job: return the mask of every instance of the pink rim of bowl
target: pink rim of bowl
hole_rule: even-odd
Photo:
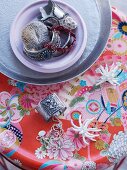
[[[38,72],[47,73],[52,73],[59,72],[66,69],[70,67],[78,61],[82,55],[85,49],[87,41],[87,30],[86,25],[84,21],[78,12],[73,8],[67,4],[60,1],[54,1],[56,2],[72,16],[76,21],[78,25],[78,27],[76,33],[76,43],[74,47],[72,48],[70,52],[55,59],[39,62],[29,59],[23,52],[23,45],[21,37],[21,33],[23,28],[30,22],[35,19],[36,19],[39,14],[39,7],[46,4],[48,2],[45,0],[43,1],[41,0],[27,6],[20,11],[16,17],[12,25],[10,33],[10,41],[12,49],[17,58],[26,66],[29,68]]]

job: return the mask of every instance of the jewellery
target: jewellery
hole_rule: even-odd
[[[47,135],[46,132],[42,130],[42,131],[39,132],[37,138],[36,139],[40,141],[45,147],[46,148],[49,143],[50,143],[50,145],[52,140],[57,141],[59,141],[62,137],[64,133],[63,129],[62,128],[62,123],[58,118],[57,121],[58,119],[57,123],[56,120],[54,118],[52,119],[55,123],[51,128],[49,133]]]
[[[67,13],[60,7],[54,2],[50,0],[49,0],[47,5],[44,7],[40,7],[40,11],[42,15],[42,19],[43,21],[48,19],[49,18],[56,18],[61,19],[65,17],[65,16],[69,14]]]
[[[107,156],[110,162],[118,163],[120,161],[127,156],[127,132],[124,132],[120,131],[117,135],[115,134],[111,143],[109,146],[109,148],[108,148],[106,156]]]
[[[68,38],[67,39],[61,48],[59,45],[59,47],[55,45],[55,47],[52,43],[48,43],[44,46],[50,50],[53,50],[59,53],[64,53],[70,51],[70,50],[74,45],[76,41],[76,37],[74,33],[66,28],[65,28],[62,26],[56,26],[58,27],[53,27],[51,30],[54,32],[59,32],[57,31],[61,32],[59,34],[63,31],[63,32],[68,34]]]
[[[30,23],[22,30],[22,39],[25,47],[28,51],[32,51],[34,49],[35,51],[40,50],[41,50],[43,45],[46,43],[48,43],[50,40],[50,34],[48,29],[46,25],[43,23],[39,21],[34,21]]]
[[[68,160],[73,157],[73,153],[75,149],[74,145],[71,140],[65,137],[65,134],[62,125],[63,125],[61,121],[57,118],[57,124],[56,121],[54,118],[51,120],[55,121],[55,122],[48,132],[43,131],[39,132],[39,133],[36,139],[41,142],[41,147],[35,151],[35,154],[37,158],[42,159],[46,156],[48,156],[50,159],[61,160],[65,161]],[[42,152],[42,154],[39,153]]]
[[[71,30],[75,29],[77,26],[75,21],[70,17],[68,13],[67,13],[54,2],[50,0],[48,2],[48,4],[44,8],[40,8],[40,11],[42,15],[42,17],[41,21],[34,21],[30,23],[23,29],[22,34],[23,47],[23,51],[26,55],[28,57],[33,60],[37,61],[41,61],[48,60],[54,57],[57,57],[65,53],[69,52],[74,45],[76,41],[76,35]]]
[[[63,113],[64,113],[64,112],[66,109],[65,105],[64,105],[56,94],[52,94],[50,95],[40,102],[38,106],[36,108],[39,113],[43,116],[46,121],[48,121],[53,117],[57,117]]]
[[[49,49],[44,45],[45,47],[40,50],[34,50],[36,49],[32,50],[28,50],[24,45],[24,52],[29,58],[34,60],[39,61],[47,60],[52,58],[55,51],[53,49]],[[59,35],[58,32],[54,31],[52,33],[52,39],[50,43],[53,45],[51,46],[54,46],[59,47],[61,44],[61,40]]]
[[[77,23],[72,19],[73,18],[69,16],[65,16],[64,18],[59,21],[61,26],[62,26],[68,29],[73,30],[77,28]]]
[[[78,134],[81,134],[83,138],[84,143],[87,145],[89,145],[89,144],[86,139],[86,138],[93,141],[96,141],[94,138],[99,136],[99,134],[94,134],[94,132],[99,132],[102,130],[100,129],[94,128],[90,128],[88,127],[89,125],[95,118],[91,119],[86,119],[85,122],[82,123],[81,116],[80,114],[79,119],[79,126],[76,126],[73,122],[73,120],[71,120],[71,123],[73,127],[74,132],[75,131],[80,133]],[[90,133],[91,132],[93,133]]]
[[[49,49],[44,48],[41,50],[37,51],[33,51],[27,50],[24,46],[24,53],[31,59],[37,61],[42,61],[47,60],[52,58],[52,51],[48,50]]]
[[[56,57],[66,52],[69,52],[74,45],[76,41],[76,37],[74,33],[67,29],[61,26],[57,26],[59,27],[53,27],[51,30],[52,34],[52,38],[51,42],[47,43],[45,43],[44,48],[41,49],[43,50],[34,51],[36,50],[31,51],[25,48],[25,45],[24,47],[24,51],[27,56],[32,59],[37,61],[41,61],[51,59],[52,57]],[[68,37],[67,35],[67,40],[65,40],[65,42],[61,47],[61,42],[60,33],[63,33],[61,32],[67,33]]]
[[[46,132],[42,130],[42,131],[39,132],[37,137],[36,139],[40,141],[45,147],[45,149],[50,142],[51,145],[52,140],[57,141],[59,141],[62,137],[64,133],[63,129],[62,128],[62,122],[58,119],[55,117],[52,118],[53,122],[55,122],[51,128],[49,132],[49,133],[46,134]]]
[[[118,80],[118,76],[122,73],[122,69],[119,74],[118,71],[118,70],[121,65],[121,63],[117,63],[116,66],[113,64],[112,63],[112,67],[111,65],[109,69],[107,65],[104,67],[101,65],[97,70],[96,68],[96,73],[100,73],[101,75],[101,76],[98,81],[97,84],[98,85],[103,84],[101,83],[107,82],[111,83],[113,85],[119,85]]]
[[[43,9],[41,6],[40,10],[42,17],[41,21],[42,20],[44,23],[46,20],[46,23],[48,19],[50,24],[50,20],[52,17],[55,22],[56,20],[55,24],[58,23],[60,25],[65,27],[66,28],[71,29],[69,30],[75,29],[77,28],[77,24],[75,20],[74,22],[74,19],[70,17],[68,13],[67,13],[60,7],[54,2],[50,0],[48,1],[48,5],[46,5]],[[51,24],[53,24],[52,22]]]

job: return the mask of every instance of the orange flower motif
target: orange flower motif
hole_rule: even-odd
[[[114,126],[122,126],[122,123],[120,119],[118,118],[114,118],[113,121]]]
[[[101,150],[105,149],[106,148],[105,145],[104,141],[100,140],[97,140],[95,144],[96,149]]]
[[[127,106],[127,101],[124,101],[124,106]],[[124,98],[124,100],[125,100],[125,99]]]

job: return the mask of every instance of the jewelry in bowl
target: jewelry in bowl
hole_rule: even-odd
[[[85,48],[87,37],[86,25],[80,15],[71,7],[69,5],[62,2],[54,1],[49,0],[47,5],[47,1],[39,1],[32,4],[24,8],[17,16],[12,26],[10,36],[10,40],[12,48],[16,56],[23,64],[32,69],[39,72],[49,73],[58,72],[63,70],[73,65],[81,56]],[[68,10],[66,13],[66,8]],[[24,17],[26,18],[24,22]],[[13,31],[15,27],[15,32]],[[30,15],[31,12],[31,17]],[[17,32],[17,37],[16,35]]]

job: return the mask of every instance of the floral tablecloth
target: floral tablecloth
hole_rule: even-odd
[[[93,169],[103,170],[121,159],[126,155],[127,149],[127,136],[126,132],[127,126],[127,53],[127,19],[125,15],[113,8],[113,17],[111,33],[105,50],[98,61],[85,73],[70,81],[65,83],[47,86],[37,86],[23,83],[12,80],[0,74],[0,150],[5,156],[16,164],[27,169],[34,170],[79,170],[95,170]],[[35,109],[39,102],[51,93],[56,93],[65,104],[67,109],[63,115],[57,120],[46,122]],[[96,126],[102,129],[95,141],[96,142],[90,141],[89,145],[85,144],[81,135],[72,128],[71,121],[72,121],[78,126],[79,117],[81,114],[83,121],[94,117],[97,118],[102,113],[97,122],[93,121],[89,126]],[[118,86],[114,86],[108,83],[104,83],[97,86],[96,82],[99,76],[95,71],[100,65],[105,66],[106,64],[110,66],[119,62],[122,64],[119,69],[123,69],[118,78],[119,84]],[[58,141],[52,140],[52,143],[48,142],[54,126],[56,126],[60,123],[61,127],[57,131],[57,135],[60,137]],[[41,136],[45,137],[45,140],[41,140]],[[113,112],[114,114],[110,117]]]

